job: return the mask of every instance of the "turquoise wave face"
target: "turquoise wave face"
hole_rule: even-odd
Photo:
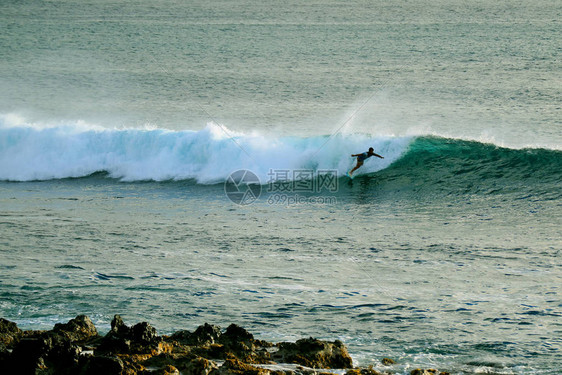
[[[389,180],[403,178],[434,186],[442,185],[449,186],[469,186],[482,184],[489,186],[496,184],[518,184],[539,185],[551,183],[560,183],[562,175],[562,152],[554,150],[540,149],[510,149],[472,141],[459,140],[436,137],[420,137],[413,142],[405,154],[388,168],[381,172],[381,176]]]

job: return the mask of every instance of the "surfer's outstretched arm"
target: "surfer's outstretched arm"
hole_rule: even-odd
[[[375,153],[373,153],[373,156],[375,156],[379,158],[384,159],[384,157]]]

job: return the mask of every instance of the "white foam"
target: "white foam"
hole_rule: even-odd
[[[362,134],[339,134],[335,136],[291,137],[264,136],[254,131],[249,134],[239,133],[213,123],[198,131],[177,131],[143,128],[109,129],[80,122],[69,124],[46,125],[28,124],[20,118],[9,118],[5,116],[0,119],[0,179],[16,181],[44,180],[86,176],[99,171],[106,171],[111,177],[127,181],[152,180],[158,181],[192,179],[205,184],[223,182],[234,170],[247,169],[258,175],[263,184],[272,170],[287,170],[304,169],[311,170],[326,169],[337,170],[342,176],[356,161],[349,155],[366,151],[371,146],[386,159],[370,158],[359,173],[370,173],[385,168],[401,156],[409,144],[411,137],[378,137]]]

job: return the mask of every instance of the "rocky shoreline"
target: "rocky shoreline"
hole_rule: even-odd
[[[232,324],[223,331],[220,327],[208,324],[201,325],[193,332],[182,330],[168,336],[159,336],[155,328],[145,321],[128,327],[117,314],[111,322],[111,329],[105,336],[101,336],[88,316],[80,315],[66,323],[58,323],[50,331],[23,331],[13,322],[0,318],[0,369],[2,374],[121,375],[170,375],[174,374],[201,375],[299,375],[332,374],[337,370],[337,374],[354,375],[374,375],[383,374],[371,368],[355,368],[345,345],[340,341],[329,342],[311,338],[302,339],[295,342],[272,343],[257,339],[242,327]],[[417,369],[410,371],[411,375],[448,375],[433,369]],[[393,360],[384,357],[383,363],[390,367],[394,364]]]

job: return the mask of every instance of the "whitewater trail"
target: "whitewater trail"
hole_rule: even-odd
[[[30,125],[0,126],[0,180],[23,181],[84,177],[96,172],[106,172],[110,177],[126,181],[152,180],[156,181],[193,179],[202,184],[222,182],[235,170],[248,169],[257,174],[261,181],[266,181],[270,170],[287,170],[304,169],[317,171],[322,169],[335,170],[343,176],[355,161],[350,155],[364,151],[373,146],[377,152],[384,155],[386,159],[366,164],[361,173],[370,173],[386,168],[406,151],[411,138],[376,137],[356,134],[335,136],[328,140],[329,136],[297,137],[275,137],[224,131],[224,127],[212,123],[198,131],[176,131],[161,129],[107,129],[79,124],[38,128]]]

